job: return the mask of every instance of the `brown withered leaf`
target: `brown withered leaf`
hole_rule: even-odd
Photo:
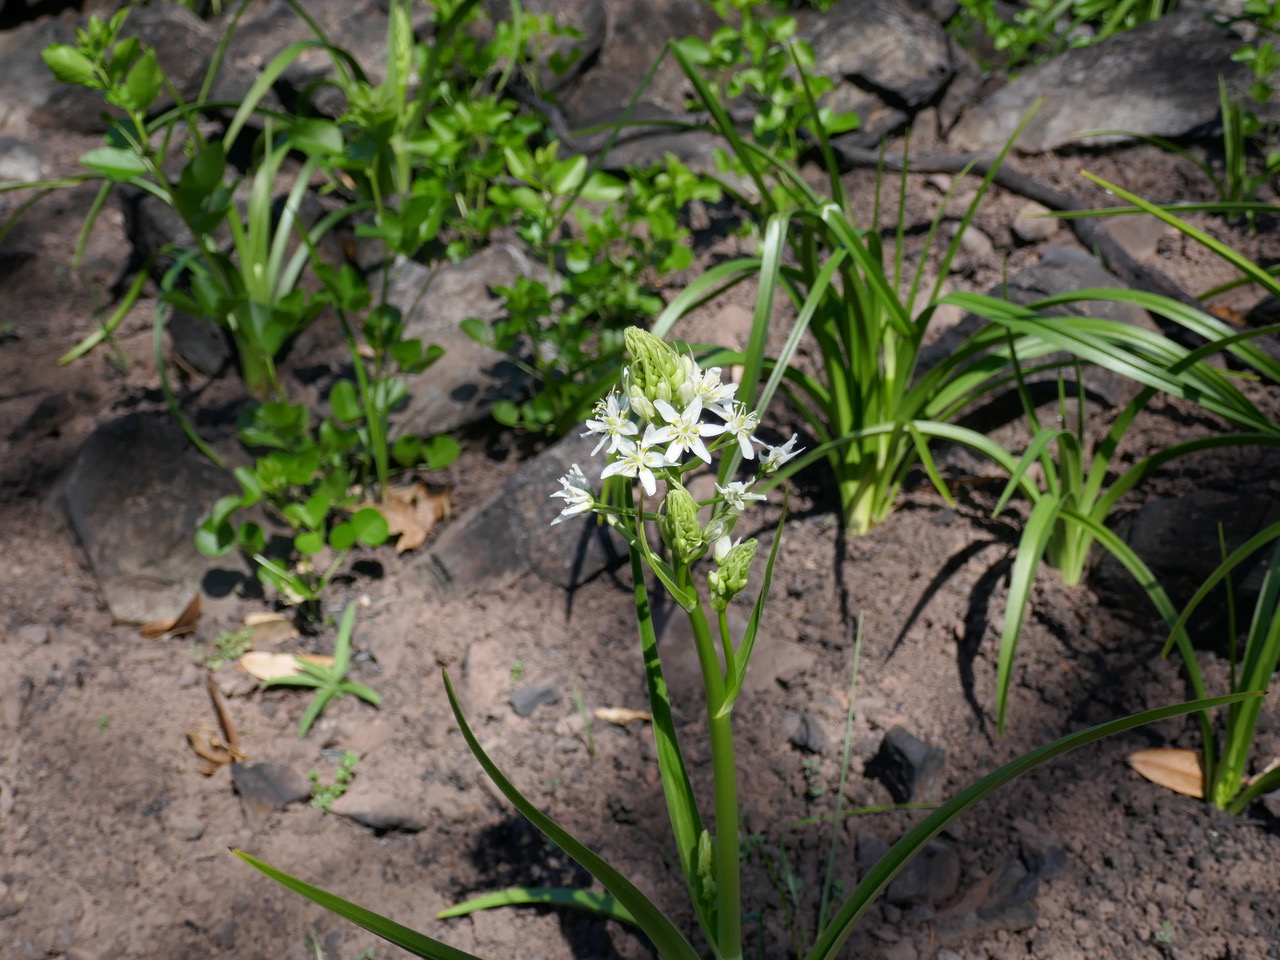
[[[201,610],[201,595],[198,590],[193,598],[179,616],[175,619],[154,621],[143,625],[139,628],[139,632],[142,637],[148,639],[156,639],[167,635],[171,637],[181,636],[193,632]]]
[[[594,710],[594,716],[598,719],[619,726],[624,726],[632,722],[641,721],[652,721],[652,716],[648,711],[638,710],[622,707],[602,707]]]
[[[291,619],[279,613],[263,611],[246,614],[244,620],[245,626],[251,629],[253,643],[256,648],[277,646],[297,636],[297,631]]]
[[[205,724],[186,732],[186,737],[191,747],[203,761],[199,771],[206,776],[212,775],[221,765],[244,760],[246,756],[238,750],[229,746]]]
[[[236,664],[239,668],[260,680],[267,680],[290,676],[300,673],[299,660],[323,666],[332,666],[334,660],[333,656],[305,654],[297,655],[282,652],[250,651],[242,656]]]
[[[420,480],[409,485],[393,488],[385,501],[367,501],[361,505],[371,507],[381,512],[387,522],[390,535],[400,535],[395,547],[398,554],[415,549],[423,544],[437,522],[448,517],[451,504],[451,493],[446,489],[434,493]]]
[[[1152,748],[1135,752],[1127,758],[1132,769],[1144,778],[1181,794],[1197,798],[1204,798],[1203,776],[1200,756],[1196,751],[1174,748]]]

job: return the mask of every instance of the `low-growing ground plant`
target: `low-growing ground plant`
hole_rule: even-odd
[[[1177,0],[1030,0],[1017,4],[1002,3],[995,0],[959,0],[959,12],[952,24],[952,32],[963,38],[975,30],[984,32],[999,56],[999,65],[1010,70],[1048,59],[1072,47],[1086,46],[1143,23],[1160,18],[1175,9]]]
[[[287,686],[314,689],[315,695],[300,720],[298,734],[300,738],[305,736],[330,702],[345,695],[352,695],[374,706],[381,702],[381,695],[374,689],[347,679],[352,654],[351,643],[356,615],[356,608],[354,602],[345,608],[338,626],[332,665],[317,664],[305,659],[297,658],[299,672],[288,676],[276,677],[260,681],[261,687]]]
[[[312,804],[326,814],[330,812],[330,806],[345,794],[355,776],[355,769],[359,761],[359,755],[353,751],[344,751],[332,775],[331,782],[322,783],[320,769],[314,768],[306,774],[312,785]]]
[[[679,865],[706,949],[699,951],[682,930],[617,869],[590,850],[525,798],[488,756],[469,725],[446,674],[445,687],[457,723],[474,756],[506,798],[549,839],[599,880],[607,892],[554,888],[524,888],[501,892],[448,913],[512,904],[556,904],[588,910],[641,928],[659,956],[673,960],[695,960],[708,952],[718,960],[743,958],[742,854],[733,717],[762,621],[781,536],[775,536],[744,631],[735,637],[726,610],[746,588],[761,544],[732,535],[744,512],[762,497],[762,481],[797,453],[794,441],[757,450],[754,427],[759,415],[732,398],[732,385],[698,369],[691,356],[636,328],[626,335],[630,363],[623,375],[623,387],[609,396],[585,427],[599,437],[606,465],[589,467],[591,476],[574,464],[553,495],[564,502],[558,522],[582,517],[608,524],[629,543],[635,609],[660,771]],[[836,958],[857,923],[907,861],[958,815],[1005,782],[1063,752],[1147,722],[1261,695],[1246,693],[1155,710],[1087,730],[1025,755],[963,791],[909,831],[827,915],[804,947],[806,960]],[[687,614],[702,674],[713,782],[710,797],[699,797],[688,772],[676,725],[652,618],[648,576]],[[291,876],[241,851],[239,857],[285,886],[421,957],[461,960],[472,956]],[[685,478],[731,450],[754,468],[746,477],[717,484],[716,495],[700,503],[685,489]],[[650,546],[651,538],[662,544],[661,556]]]

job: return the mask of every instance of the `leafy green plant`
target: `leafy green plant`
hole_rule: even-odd
[[[692,201],[716,201],[720,196],[718,185],[694,174],[674,156],[647,170],[628,170],[626,181],[590,170],[585,155],[559,159],[560,143],[553,141],[545,146],[508,148],[504,151],[509,182],[491,185],[489,195],[496,204],[513,209],[518,234],[545,271],[545,279],[521,275],[512,287],[495,288],[504,305],[504,317],[492,325],[475,318],[464,321],[463,330],[476,341],[512,355],[531,381],[531,397],[523,402],[499,401],[492,411],[500,423],[559,436],[581,421],[616,378],[621,362],[623,328],[662,309],[662,302],[653,289],[662,278],[691,264],[687,229],[679,224],[678,213]]]
[[[1237,621],[1230,576],[1241,564],[1267,546],[1280,542],[1280,524],[1273,524],[1256,534],[1225,558],[1190,599],[1174,623],[1164,653],[1177,641],[1183,661],[1195,687],[1205,688],[1195,651],[1179,639],[1195,611],[1216,586],[1225,582],[1228,591],[1230,684],[1231,693],[1267,690],[1280,663],[1280,545],[1273,547],[1252,616],[1247,626],[1243,650],[1236,651]],[[1280,767],[1273,767],[1246,781],[1246,775],[1260,712],[1252,700],[1230,705],[1223,723],[1220,743],[1214,738],[1207,717],[1202,724],[1203,743],[1201,765],[1204,796],[1219,809],[1239,815],[1258,797],[1280,787]]]
[[[1019,391],[1033,435],[993,511],[998,516],[1018,489],[1028,492],[1032,506],[1021,537],[1012,571],[1000,647],[997,675],[997,725],[1004,732],[1008,693],[1017,644],[1035,575],[1042,559],[1060,571],[1064,583],[1070,587],[1081,582],[1092,545],[1098,541],[1132,574],[1162,615],[1171,619],[1173,605],[1143,560],[1105,525],[1109,515],[1127,492],[1161,466],[1186,455],[1230,446],[1249,445],[1280,446],[1280,433],[1274,431],[1216,434],[1179,443],[1146,457],[1116,476],[1112,461],[1135,418],[1158,392],[1152,387],[1143,388],[1112,421],[1111,428],[1090,453],[1085,436],[1083,379],[1077,369],[1076,423],[1072,427],[1042,426],[1020,376]],[[1223,341],[1214,341],[1175,364],[1170,371],[1178,373],[1193,367],[1200,358],[1223,350]],[[1071,423],[1059,379],[1059,422]],[[1038,485],[1025,484],[1031,466],[1038,464],[1042,478]],[[1267,357],[1259,355],[1254,358],[1279,373]],[[1187,639],[1180,634],[1181,652],[1188,654]],[[1209,367],[1198,372],[1208,377]]]
[[[959,0],[960,12],[953,23],[952,30],[962,37],[975,28],[986,33],[995,49],[1002,54],[1001,66],[1011,69],[1048,59],[1071,47],[1085,46],[1146,22],[1160,18],[1175,8],[1177,0],[1031,0],[1015,5],[998,3],[994,0]]]
[[[327,814],[331,805],[345,794],[354,778],[356,767],[359,761],[359,755],[353,751],[345,751],[333,773],[331,783],[320,783],[321,772],[317,769],[313,769],[306,775],[313,785],[312,805],[320,809]]]
[[[227,145],[233,143],[254,111],[266,87],[257,88],[238,109],[223,141],[206,139],[197,120],[233,30],[234,22],[218,47],[197,102],[185,104],[150,50],[135,37],[120,36],[129,10],[124,8],[107,21],[92,15],[73,45],[52,45],[43,52],[45,61],[60,81],[100,91],[106,104],[126,114],[107,132],[106,145],[87,152],[80,160],[92,173],[60,181],[30,185],[41,191],[88,180],[105,181],[82,230],[81,248],[112,184],[127,184],[152,195],[181,215],[195,248],[169,248],[161,252],[177,259],[161,284],[165,301],[225,327],[233,341],[247,386],[256,397],[282,396],[273,361],[286,342],[318,313],[323,304],[297,286],[314,243],[349,211],[335,211],[307,230],[297,226],[298,205],[315,169],[314,160],[304,163],[277,216],[272,201],[287,153],[296,146],[286,138],[278,141],[267,128],[243,213],[233,200],[236,184],[227,182]],[[137,281],[114,314],[101,328],[62,358],[64,363],[82,355],[111,333],[142,291]],[[186,150],[186,162],[176,180],[167,173],[166,163],[179,146]],[[232,254],[224,252],[214,234],[224,225],[232,234]],[[157,110],[163,94],[174,100],[173,108]],[[291,255],[290,242],[299,242]]]
[[[266,403],[250,409],[240,434],[246,445],[270,450],[250,467],[237,468],[234,472],[242,493],[219,498],[196,533],[196,546],[205,556],[218,557],[238,548],[254,560],[261,581],[272,586],[288,601],[301,605],[305,614],[314,616],[320,596],[356,543],[372,547],[384,543],[390,534],[385,517],[373,507],[356,507],[360,496],[351,492],[353,481],[348,456],[357,439],[355,430],[325,420],[314,433],[310,428],[310,413],[304,405]],[[289,554],[282,558],[268,554],[268,534],[256,520],[243,520],[233,525],[235,514],[262,503],[270,506],[292,531],[290,548],[302,558],[295,564]],[[349,519],[335,519],[349,512]]]
[[[345,695],[353,695],[374,706],[381,702],[381,695],[370,687],[345,679],[350,667],[352,634],[355,621],[356,607],[354,603],[347,604],[338,627],[332,665],[318,664],[296,657],[300,673],[261,681],[261,688],[287,686],[309,688],[316,691],[299,724],[298,736],[304,738],[330,701]]]
[[[588,429],[610,444],[599,480],[614,487],[607,497],[598,496],[584,473],[575,466],[561,481],[562,519],[592,514],[625,537],[630,546],[635,606],[660,771],[681,870],[703,936],[713,957],[736,960],[743,956],[738,787],[732,719],[754,646],[780,541],[775,539],[744,634],[735,639],[729,631],[726,609],[747,586],[758,543],[731,537],[735,524],[762,484],[795,451],[792,443],[765,450],[751,479],[718,485],[717,496],[700,505],[685,489],[680,478],[725,451],[751,449],[751,429],[726,428],[745,408],[718,393],[723,384],[698,370],[692,359],[640,330],[626,331],[631,362],[623,376],[624,388],[606,399]],[[659,955],[672,960],[694,960],[701,955],[684,933],[623,875],[527,800],[491,760],[469,726],[446,674],[445,685],[456,722],[474,756],[500,790],[531,823],[599,880],[607,893],[555,888],[523,889],[493,894],[483,905],[538,903],[572,906],[640,926]],[[809,960],[835,958],[861,917],[908,860],[961,813],[1002,784],[1037,765],[1074,748],[1151,721],[1261,695],[1244,693],[1155,710],[1086,730],[1029,753],[961,792],[907,833],[832,912],[804,956]],[[682,753],[655,633],[646,574],[652,574],[689,619],[702,673],[713,780],[709,809],[699,802]],[[462,960],[471,956],[291,876],[238,850],[238,856],[281,884],[421,957]],[[695,568],[706,555],[713,559],[704,594],[695,586]],[[650,547],[649,535],[657,536],[666,551],[661,558]],[[630,483],[614,477],[637,481],[642,491],[638,499]],[[720,422],[702,420],[705,399],[707,411]],[[658,500],[658,479],[666,484],[665,496]]]

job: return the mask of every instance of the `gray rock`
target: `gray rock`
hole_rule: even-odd
[[[951,899],[958,889],[961,867],[959,856],[954,847],[944,841],[934,839],[927,844],[892,881],[885,894],[890,902],[900,906],[919,905],[937,906]]]
[[[976,937],[990,935],[1000,931],[1014,932],[1028,929],[1035,925],[1038,915],[1034,902],[1039,889],[1039,878],[1030,872],[1015,858],[1010,858],[1003,864],[979,906],[963,913],[939,917],[935,926],[938,942],[944,946],[956,946]]]
[[[804,751],[817,754],[822,752],[826,746],[826,736],[817,721],[810,713],[806,712],[797,718],[796,729],[789,735],[788,739],[791,744]]]
[[[39,180],[43,177],[44,155],[40,147],[27,141],[11,136],[0,136],[0,181],[32,183]]]
[[[927,802],[938,799],[946,766],[946,752],[919,739],[900,726],[895,726],[886,734],[879,750],[866,766],[866,774],[880,780],[898,803],[922,801]]]
[[[1200,11],[1178,12],[1118,34],[1091,46],[1072,49],[1040,66],[1030,68],[966,113],[951,131],[952,144],[960,150],[995,151],[1006,142],[1036,100],[1044,100],[1017,143],[1018,149],[1031,154],[1061,147],[1092,131],[1122,131],[1127,134],[1179,137],[1215,119],[1219,110],[1218,77],[1224,77],[1230,93],[1240,93],[1250,80],[1248,68],[1230,59],[1241,43],[1230,32],[1206,20]],[[1122,135],[1090,136],[1084,142],[1094,145],[1128,139]]]
[[[1145,561],[1179,610],[1222,559],[1217,548],[1219,523],[1229,552],[1266,527],[1280,520],[1280,492],[1263,488],[1216,489],[1203,487],[1179,497],[1154,499],[1115,523],[1114,530]],[[1150,608],[1146,596],[1127,571],[1107,553],[1090,576],[1090,584],[1101,593],[1145,611]],[[1232,582],[1241,628],[1252,612],[1272,549],[1264,547],[1235,570]],[[1220,589],[1205,599],[1190,623],[1192,634],[1225,637],[1228,620],[1225,597]],[[1188,544],[1200,545],[1201,549],[1187,549]]]
[[[489,247],[465,261],[432,269],[412,261],[400,260],[393,268],[387,301],[404,312],[406,336],[444,347],[444,356],[421,374],[410,378],[408,405],[394,417],[398,432],[426,436],[447,432],[487,417],[492,404],[500,399],[519,399],[527,389],[527,380],[506,355],[477,343],[459,329],[462,322],[473,317],[492,322],[500,316],[502,304],[491,288],[513,285],[517,277],[545,275],[515,247],[501,244]]]
[[[312,793],[311,783],[306,778],[289,767],[270,761],[264,761],[250,764],[234,763],[230,766],[233,785],[241,800],[246,819],[252,827],[257,828],[269,814],[285,808],[288,804],[309,798]]]
[[[168,414],[132,414],[103,425],[85,441],[60,486],[59,499],[70,525],[81,544],[113,616],[121,622],[144,622],[175,617],[187,606],[206,573],[220,563],[201,556],[195,548],[192,534],[204,514],[219,496],[236,492],[232,477],[196,452]]]
[[[525,685],[513,692],[510,698],[510,703],[516,714],[522,717],[529,717],[539,705],[558,703],[560,696],[559,686],[550,682]]]
[[[955,73],[947,37],[938,22],[896,0],[842,0],[822,13],[806,17],[800,33],[814,46],[816,76],[843,77],[862,90],[873,92],[888,106],[913,112],[934,98]]]
[[[1011,230],[1016,239],[1023,243],[1035,243],[1047,241],[1055,235],[1061,227],[1058,219],[1047,215],[1050,211],[1042,205],[1034,202],[1028,202],[1018,209],[1011,226]]]
[[[861,876],[863,876],[883,858],[891,846],[870,830],[862,830],[857,834],[856,861]]]
[[[205,376],[214,377],[221,376],[231,364],[234,352],[227,332],[212,321],[192,316],[184,311],[172,307],[165,325],[175,349],[191,368]]]
[[[570,131],[620,122],[639,85],[671,39],[693,36],[708,38],[720,23],[708,5],[695,0],[654,0],[641,4],[623,0],[603,0],[608,28],[594,63],[564,88],[557,101]],[[627,165],[644,166],[660,160],[667,149],[686,160],[708,155],[715,138],[701,133],[674,135],[657,127],[642,133],[635,129],[624,132],[626,144],[611,152],[606,165],[615,168]],[[688,119],[685,103],[687,81],[673,58],[667,55],[659,65],[631,115],[633,120]],[[605,133],[575,140],[574,147],[586,153],[601,150],[609,136]]]
[[[563,503],[549,495],[559,489],[558,478],[566,474],[573,463],[578,463],[589,477],[598,476],[598,463],[589,456],[596,439],[579,437],[575,432],[524,464],[491,499],[453,520],[415,568],[421,574],[428,588],[447,595],[465,596],[478,591],[498,589],[527,571],[569,589],[626,560],[626,543],[606,526],[599,525],[593,517],[573,518],[552,526]]]
[[[367,782],[358,782],[329,806],[330,812],[346,817],[379,832],[396,831],[415,833],[425,829],[425,823],[418,814],[419,804],[407,802]]]

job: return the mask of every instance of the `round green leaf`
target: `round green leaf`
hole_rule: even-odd
[[[392,457],[400,466],[408,468],[416,465],[421,461],[423,449],[422,441],[418,437],[406,435],[399,438],[393,443],[391,450]]]
[[[461,447],[456,439],[448,435],[440,435],[430,439],[424,446],[425,457],[428,468],[434,470],[444,468],[457,459],[461,452]]]
[[[368,546],[378,546],[385,542],[389,536],[389,530],[387,522],[382,513],[373,508],[366,507],[359,510],[353,515],[350,522],[355,534],[356,539]]]
[[[357,395],[354,383],[346,379],[337,381],[330,393],[329,398],[330,407],[334,415],[338,420],[348,423],[355,423],[362,419],[362,412]]]
[[[350,549],[356,540],[354,529],[350,523],[344,522],[335,525],[329,533],[329,544],[336,551],[340,552]]]
[[[263,552],[266,544],[266,538],[262,528],[256,523],[250,521],[240,525],[236,532],[236,539],[241,549],[250,554]]]
[[[495,420],[500,423],[507,426],[515,426],[520,423],[521,417],[518,407],[511,401],[503,400],[495,403],[492,408],[492,413]]]
[[[319,553],[324,548],[324,539],[322,535],[319,531],[310,531],[299,535],[295,538],[294,543],[295,548],[301,553],[308,556]]]

